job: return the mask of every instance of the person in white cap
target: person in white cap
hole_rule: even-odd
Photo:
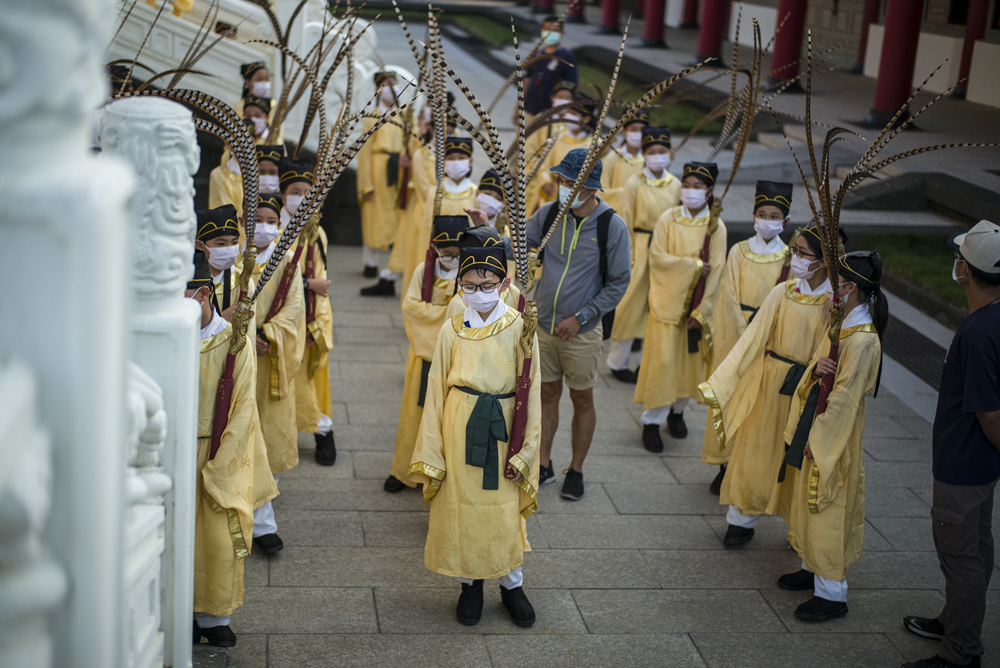
[[[952,666],[979,666],[984,649],[981,639],[986,603],[986,594],[994,567],[994,550],[991,526],[995,487],[1000,476],[1000,227],[983,219],[965,234],[953,235],[949,242],[957,252],[952,276],[965,290],[970,313],[958,328],[945,359],[933,429],[933,538],[946,584],[945,605],[936,619],[906,616],[903,623],[908,630],[921,637],[943,640],[938,654],[904,666],[920,668]]]

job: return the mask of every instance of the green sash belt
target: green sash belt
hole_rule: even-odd
[[[759,310],[759,307],[755,307],[741,303],[739,308],[743,311],[750,311],[750,316],[747,322],[748,326],[752,322]]]
[[[804,452],[815,416],[819,395],[820,383],[816,382],[812,388],[808,396],[790,445],[786,445],[786,454],[778,476],[778,483],[784,480],[786,466],[792,466],[801,470],[804,457]]]
[[[769,350],[765,352],[765,356],[769,356],[791,366],[778,393],[786,396],[793,396],[796,389],[800,381],[806,370],[806,365],[780,355]]]
[[[399,182],[400,153],[388,153],[388,158],[386,166],[386,180],[387,186],[391,187],[396,186]]]
[[[508,438],[505,419],[498,399],[514,398],[515,393],[495,394],[484,393],[466,386],[454,386],[459,390],[478,398],[468,421],[466,431],[466,465],[483,468],[483,490],[497,490],[499,479],[499,465],[497,447],[497,440],[506,442]]]
[[[429,372],[431,365],[430,361],[421,359],[421,375],[417,405],[422,408],[424,407],[426,397],[426,393],[428,384]]]

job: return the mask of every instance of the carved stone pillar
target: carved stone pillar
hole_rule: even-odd
[[[128,487],[130,508],[126,518],[126,563],[135,575],[125,583],[129,609],[140,611],[131,635],[123,639],[130,665],[147,666],[162,645],[164,664],[177,667],[190,665],[193,592],[194,494],[196,480],[199,307],[183,297],[186,284],[192,275],[195,229],[193,173],[199,168],[199,154],[191,112],[180,104],[157,98],[127,98],[110,103],[102,116],[100,134],[103,154],[119,157],[133,168],[138,183],[132,203],[132,241],[131,282],[135,297],[131,326],[134,337],[133,357],[139,368],[132,371],[133,387],[142,398],[148,415],[163,422],[150,433],[146,427],[128,464],[135,468],[135,484]],[[161,593],[162,621],[147,613],[146,596],[158,586]],[[154,549],[163,554],[161,564],[149,564],[142,560]]]

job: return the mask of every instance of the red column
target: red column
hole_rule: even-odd
[[[702,5],[702,11],[697,54],[696,59],[700,61],[710,59],[717,64],[721,64],[721,51],[726,7],[730,0],[703,0]]]
[[[773,51],[771,69],[769,80],[771,84],[779,85],[797,76],[799,72],[798,62],[802,51],[803,34],[806,16],[806,3],[799,0],[780,0],[778,5],[777,22],[781,27],[776,36]]]
[[[882,126],[889,121],[910,96],[923,8],[923,2],[911,0],[889,0],[887,10],[874,105],[864,123],[871,126]]]
[[[989,0],[970,0],[966,24],[966,29],[957,83],[953,93],[954,97],[964,99],[966,94],[972,58],[975,42],[984,37],[988,15]]]
[[[693,28],[698,26],[698,0],[685,0],[681,28]]]
[[[536,0],[535,9],[535,13],[546,14],[552,14],[554,10],[554,0]]]
[[[602,0],[601,5],[601,13],[600,26],[596,32],[599,34],[619,34],[619,0]]]
[[[640,44],[641,47],[651,48],[658,47],[664,48],[666,45],[663,38],[666,0],[646,0],[645,5],[643,38]]]
[[[583,4],[583,0],[569,0],[568,7],[568,11],[566,21],[568,23],[585,23],[586,21],[584,15]]]
[[[856,74],[863,72],[865,58],[870,24],[877,22],[879,15],[880,0],[865,0],[865,5],[863,11],[862,22],[857,60],[853,70]]]

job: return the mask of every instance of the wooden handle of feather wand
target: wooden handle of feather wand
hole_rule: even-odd
[[[820,382],[820,389],[816,411],[816,415],[820,415],[824,413],[828,406],[828,397],[832,390],[835,379],[835,373],[831,373],[823,376]],[[832,344],[828,356],[835,361],[838,359],[839,351],[839,343]]]

